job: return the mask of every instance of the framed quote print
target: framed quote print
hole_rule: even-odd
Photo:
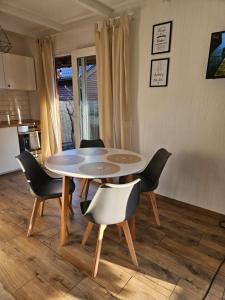
[[[151,60],[150,78],[150,82],[149,86],[152,87],[166,87],[168,84],[168,79],[169,65],[170,59],[168,58],[164,58],[162,59],[157,59]]]
[[[170,52],[171,45],[172,25],[172,21],[167,22],[153,25],[152,40],[152,52],[150,53],[155,54],[166,53]]]

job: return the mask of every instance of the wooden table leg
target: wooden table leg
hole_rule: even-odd
[[[69,185],[70,177],[66,176],[64,176],[63,179],[62,202],[61,219],[61,223],[60,240],[60,244],[61,246],[65,245],[67,236],[67,224],[68,216],[69,198]]]

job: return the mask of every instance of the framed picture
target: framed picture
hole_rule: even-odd
[[[151,60],[150,78],[150,82],[149,86],[152,87],[166,87],[168,84],[168,80],[169,64],[170,60],[169,58],[165,58],[163,59],[157,59]]]
[[[152,52],[150,53],[155,54],[166,53],[170,52],[171,43],[172,27],[172,21],[170,21],[168,22],[162,23],[154,25],[153,24],[152,41]]]

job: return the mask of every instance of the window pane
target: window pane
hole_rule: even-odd
[[[99,127],[98,104],[97,86],[96,67],[96,56],[89,56],[87,57],[82,57],[77,60],[78,68],[78,78],[79,98],[80,116],[81,116],[80,120],[81,124],[81,138],[88,139],[95,139],[99,138]]]
[[[71,149],[75,148],[74,131],[74,124],[73,120],[74,110],[73,91],[72,80],[72,75],[71,56],[67,56],[63,57],[59,57],[55,59],[56,72],[57,80],[57,85],[60,104],[60,116],[61,126],[62,142],[62,146],[63,150]]]

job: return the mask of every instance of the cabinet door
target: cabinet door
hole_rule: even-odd
[[[0,174],[6,173],[20,169],[19,165],[15,157],[17,155],[20,153],[19,146],[18,136],[17,131],[17,127],[9,127],[5,128],[0,128],[0,139],[1,143],[0,150]]]
[[[6,88],[10,89],[31,91],[36,89],[35,75],[34,64],[33,58],[18,55],[10,54],[6,53],[8,54],[3,54],[3,58],[4,70],[5,76]]]
[[[5,82],[4,72],[3,61],[3,56],[4,55],[0,54],[0,89],[4,89],[6,87]]]

